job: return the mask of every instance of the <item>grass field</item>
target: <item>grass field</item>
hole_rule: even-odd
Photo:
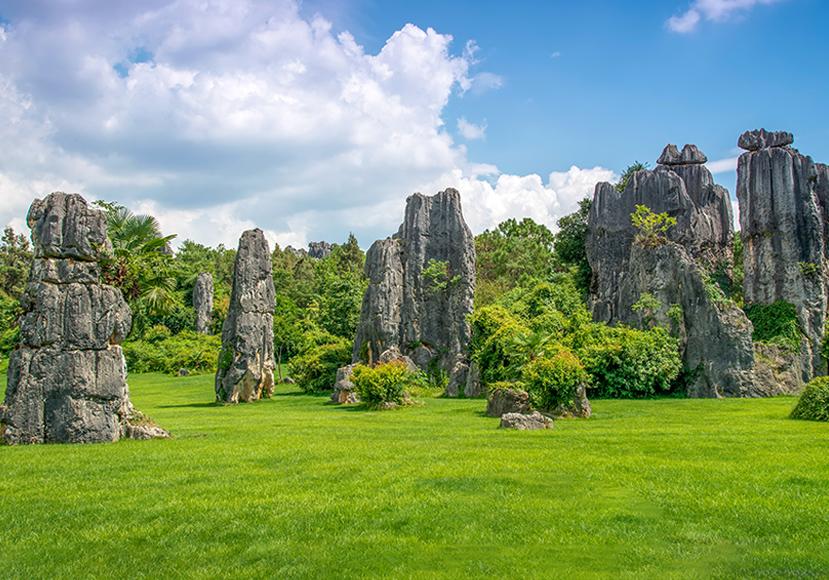
[[[133,403],[173,433],[175,439],[95,445],[0,447],[0,575],[9,578],[829,578],[829,424],[786,419],[795,399],[594,401],[594,419],[557,421],[553,430],[524,432],[498,430],[499,420],[483,416],[484,400],[424,399],[425,405],[391,412],[372,412],[328,405],[325,397],[306,396],[293,388],[281,388],[272,400],[222,408],[212,404],[212,376],[170,377],[152,374],[130,376]]]

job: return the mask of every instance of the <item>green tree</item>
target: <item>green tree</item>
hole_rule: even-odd
[[[554,252],[556,260],[559,264],[571,272],[577,287],[583,296],[587,296],[592,278],[592,270],[587,259],[585,244],[588,225],[588,218],[592,202],[588,197],[580,201],[578,210],[561,218],[556,222],[559,230],[554,239]]]
[[[616,190],[620,193],[624,191],[630,178],[638,171],[647,170],[650,164],[646,162],[644,163],[636,161],[627,167],[623,172],[619,180],[615,185]]]
[[[7,226],[0,241],[0,293],[18,301],[23,293],[28,276],[33,255],[27,238],[21,234],[17,236],[12,228]]]
[[[632,223],[639,231],[636,238],[640,244],[654,246],[663,243],[665,240],[664,233],[671,227],[677,225],[677,219],[673,217],[669,217],[666,212],[659,214],[654,213],[651,209],[643,205],[636,205],[636,211],[631,215]]]
[[[553,246],[554,236],[546,226],[536,223],[530,218],[524,218],[519,222],[514,219],[507,220],[491,231],[487,230],[475,237],[476,259],[476,307],[494,303],[499,295],[517,286],[523,281],[530,279],[547,280],[554,270]]]

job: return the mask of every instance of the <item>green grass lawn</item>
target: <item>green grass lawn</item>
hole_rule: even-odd
[[[829,424],[786,419],[796,399],[594,401],[594,419],[556,421],[554,430],[526,432],[498,430],[499,420],[483,416],[484,400],[425,399],[425,405],[386,413],[328,405],[326,397],[306,396],[294,388],[280,387],[273,399],[223,408],[213,405],[213,376],[171,377],[151,374],[130,376],[133,403],[173,433],[175,439],[93,445],[0,447],[0,573],[3,578],[742,578],[829,578]]]

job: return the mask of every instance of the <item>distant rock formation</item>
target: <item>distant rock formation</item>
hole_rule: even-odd
[[[630,178],[624,191],[620,193],[609,183],[598,183],[588,220],[587,256],[594,273],[591,302],[594,320],[614,324],[621,322],[646,328],[650,322],[670,328],[680,340],[683,363],[691,375],[686,394],[694,397],[761,396],[778,387],[755,384],[752,326],[741,310],[721,296],[710,276],[716,270],[728,276],[733,258],[733,231],[730,199],[727,191],[714,183],[705,163],[706,156],[693,145],[686,145],[681,152],[670,143],[661,154],[655,171],[638,171]],[[634,242],[637,232],[630,219],[637,205],[644,205],[656,213],[666,213],[678,222],[666,232],[667,243],[647,247]],[[632,306],[648,293],[660,304],[654,311],[634,311]]]
[[[746,307],[756,304],[768,305],[780,300],[794,304],[804,338],[801,345],[803,383],[825,373],[825,363],[820,356],[827,311],[827,262],[829,251],[826,245],[828,222],[829,172],[825,165],[817,164],[790,146],[794,139],[790,132],[769,132],[761,129],[747,132],[740,136],[738,145],[748,151],[739,158],[737,187],[744,254],[744,283],[743,294]]]
[[[453,188],[430,197],[417,193],[408,198],[403,224],[392,237],[376,241],[366,254],[365,272],[370,281],[362,303],[360,324],[357,329],[353,353],[354,363],[361,359],[370,364],[377,362],[384,351],[395,346],[424,370],[436,365],[447,373],[454,388],[462,389],[463,385],[455,375],[467,368],[467,349],[470,336],[468,317],[472,313],[475,284],[475,258],[474,239],[462,216],[460,194]],[[435,276],[423,276],[426,269]]]
[[[661,154],[655,171],[638,171],[631,176],[624,191],[620,193],[611,183],[597,183],[588,220],[588,231],[586,245],[588,260],[594,273],[591,291],[590,304],[595,320],[613,324],[628,319],[629,304],[620,304],[619,289],[627,276],[632,244],[637,232],[630,219],[638,204],[646,206],[656,213],[665,213],[677,219],[677,224],[667,231],[666,238],[683,246],[693,258],[699,260],[711,271],[719,269],[728,276],[733,258],[733,231],[731,202],[727,190],[714,183],[710,172],[703,164],[707,158],[695,145],[685,145],[681,153],[670,143]]]
[[[300,258],[307,256],[308,252],[303,248],[297,249],[294,248],[290,245],[285,247],[284,251],[292,253],[295,257]]]
[[[214,287],[213,278],[210,273],[203,272],[198,275],[194,287],[192,300],[196,315],[195,332],[206,335],[210,333],[210,324],[212,316],[213,306]]]
[[[215,382],[217,402],[226,403],[249,402],[272,394],[274,387],[273,369],[275,369],[273,338],[273,315],[275,307],[275,293],[272,275],[272,264],[268,244],[261,229],[244,231],[240,240],[235,262],[233,284],[228,311],[222,330],[222,345]]]
[[[308,255],[309,257],[317,259],[322,259],[326,258],[330,254],[333,249],[332,245],[325,241],[318,242],[309,242]]]
[[[168,435],[164,430],[150,424],[133,422],[141,415],[130,405],[126,365],[120,345],[131,328],[131,312],[118,289],[101,283],[99,261],[112,255],[112,247],[106,235],[107,222],[103,212],[88,209],[86,201],[78,194],[53,193],[42,200],[34,200],[26,220],[31,229],[35,256],[21,304],[24,312],[20,325],[20,347],[11,354],[5,402],[0,408],[3,441],[8,444],[112,442],[124,436],[142,439]]]

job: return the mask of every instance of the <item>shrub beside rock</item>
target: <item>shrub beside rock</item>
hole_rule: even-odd
[[[807,384],[804,388],[796,405],[792,411],[790,417],[794,419],[800,419],[822,421],[829,421],[829,377],[817,377]]]

